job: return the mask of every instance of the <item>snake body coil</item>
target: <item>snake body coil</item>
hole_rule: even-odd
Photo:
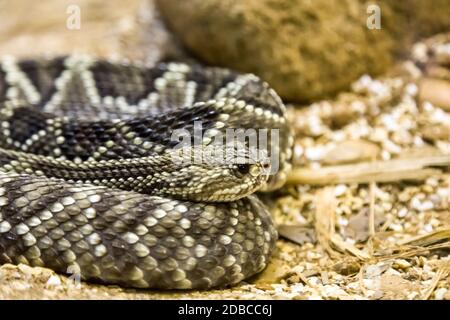
[[[80,272],[82,279],[131,287],[175,289],[205,288],[234,284],[262,270],[266,265],[274,246],[277,234],[268,211],[253,193],[258,190],[269,190],[279,187],[285,179],[291,156],[292,139],[285,116],[285,107],[274,91],[254,75],[235,73],[225,69],[186,65],[182,63],[163,63],[151,68],[136,65],[113,63],[88,57],[71,56],[49,60],[2,60],[0,67],[0,263],[23,263],[35,266],[44,266],[62,273]],[[196,147],[203,156],[207,147],[218,150],[211,141],[229,129],[276,130],[278,139],[261,148],[278,161],[277,174],[267,176],[267,164],[258,160],[241,163],[226,161],[175,162],[171,152],[174,148],[173,132],[180,130],[195,140],[197,122],[201,122],[201,147]],[[251,153],[245,152],[238,156],[251,161]],[[183,157],[192,160],[192,153],[186,153]]]

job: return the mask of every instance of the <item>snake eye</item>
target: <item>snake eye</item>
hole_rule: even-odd
[[[258,165],[252,164],[238,164],[237,166],[238,170],[242,175],[246,175],[249,174],[255,177],[256,177],[261,174],[261,169]]]
[[[250,169],[250,165],[248,164],[239,164],[237,165],[238,171],[242,174],[248,174]]]

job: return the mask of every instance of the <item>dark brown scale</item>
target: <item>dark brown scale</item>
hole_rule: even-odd
[[[18,141],[21,145],[34,134],[38,133],[41,130],[45,130],[47,127],[46,120],[52,117],[51,116],[39,112],[32,107],[21,107],[14,110],[12,116],[8,119],[10,126],[10,138],[14,141]],[[6,145],[2,147],[11,147]],[[19,148],[16,149],[20,150]]]
[[[2,108],[1,104],[5,101],[7,89],[11,86],[6,82],[5,73],[1,68],[0,71],[0,108]]]
[[[61,212],[55,215],[55,220],[59,222],[60,223],[64,223],[70,220],[70,215],[66,214],[68,213]],[[71,231],[70,229],[69,231]]]
[[[175,226],[170,229],[172,233],[175,238],[179,239],[183,238],[186,234],[186,233],[183,228],[182,228],[178,226]]]
[[[85,252],[89,250],[89,246],[85,241],[81,240],[74,243],[71,248],[78,254],[80,255]]]
[[[164,246],[162,242],[161,245],[156,245],[153,249],[153,253],[155,258],[161,260],[168,258],[170,255],[171,257],[171,250]]]
[[[171,249],[175,248],[180,245],[178,241],[175,238],[171,237],[167,237],[163,239],[161,243],[163,247],[171,248]]]
[[[173,220],[167,217],[165,217],[160,220],[160,225],[164,227],[165,228],[169,229],[173,228],[176,224],[177,223]]]
[[[199,211],[203,209],[200,208],[200,210],[194,210],[188,211],[185,215],[186,218],[191,221],[195,221],[199,219],[201,214],[201,211]]]
[[[151,230],[152,234],[153,234],[159,238],[161,238],[167,236],[169,233],[167,229],[160,225],[157,225],[152,227],[148,230]]]
[[[124,97],[129,104],[134,104],[146,97],[151,92],[155,90],[153,85],[155,80],[163,75],[166,70],[160,69],[141,69],[133,67],[125,67],[117,66],[107,62],[101,61],[95,64],[91,69],[94,75],[100,95],[116,97],[120,96]]]
[[[113,268],[115,264],[115,261],[113,257],[111,256],[107,256],[101,259],[101,264],[103,268],[108,269]]]
[[[213,241],[208,233],[206,236],[204,232],[198,235],[200,235],[200,237],[196,239],[198,243],[204,245],[206,247],[211,247]]]
[[[205,269],[211,269],[218,265],[219,263],[218,259],[213,256],[208,256],[204,258],[203,261]]]
[[[37,107],[40,109],[46,104],[56,91],[55,81],[61,74],[64,69],[64,57],[58,57],[60,58],[53,59],[45,63],[39,62],[35,60],[23,60],[18,64],[21,70],[27,74],[28,78],[40,94],[41,98],[39,102]],[[0,102],[1,100],[1,93],[0,95]]]
[[[197,85],[197,87],[201,90],[197,90],[194,97],[195,101],[203,101],[207,100],[212,97],[217,93],[219,89],[226,86],[226,84],[235,80],[237,75],[233,72],[227,72],[223,74],[217,74],[217,71],[213,71],[213,70],[205,72],[204,68],[197,66],[193,66],[191,72],[187,74],[186,79],[189,81],[194,81]]]
[[[2,235],[1,240],[1,244],[0,248],[4,248],[4,251],[0,251],[0,263],[13,263],[13,260],[9,257],[16,257],[22,255],[26,250],[23,244],[20,240],[20,238],[15,232],[9,231]]]
[[[69,216],[65,216],[66,222],[64,222],[61,226],[62,230],[67,233],[69,233],[77,228],[77,226],[72,222],[67,220],[71,219],[70,218]]]
[[[227,250],[224,245],[220,244],[216,242],[211,246],[209,250],[210,250],[212,256],[223,257],[227,252]]]

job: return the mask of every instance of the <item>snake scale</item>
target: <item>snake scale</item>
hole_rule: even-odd
[[[48,267],[60,273],[78,272],[83,280],[136,288],[201,289],[235,284],[263,270],[274,248],[277,233],[267,209],[254,192],[277,189],[282,184],[290,167],[291,149],[293,142],[282,101],[268,85],[252,74],[242,74],[226,69],[174,62],[161,62],[152,67],[126,62],[112,62],[87,56],[68,56],[49,59],[16,60],[7,57],[0,61],[0,264],[9,263]],[[279,133],[279,140],[265,148],[280,162],[276,174],[269,175],[266,162],[258,160],[246,162],[174,162],[169,151],[175,146],[171,134],[179,128],[195,137],[195,121],[201,121],[203,138],[200,149],[211,145],[211,139],[229,129],[276,129]],[[239,153],[231,147],[241,158],[252,159],[249,152]]]

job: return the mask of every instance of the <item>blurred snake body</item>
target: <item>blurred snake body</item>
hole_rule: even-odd
[[[171,62],[150,67],[127,63],[114,63],[85,56],[70,56],[44,60],[16,60],[8,57],[0,61],[0,264],[8,263],[47,267],[61,273],[79,273],[83,280],[136,288],[199,289],[236,284],[264,269],[274,248],[277,233],[267,209],[253,192],[277,189],[282,184],[290,167],[292,139],[286,119],[286,109],[277,94],[263,81],[251,74],[239,74],[225,69]],[[201,122],[202,147],[210,146],[212,138],[228,129],[276,129],[279,139],[266,147],[279,163],[276,174],[267,175],[267,165],[258,160],[249,163],[219,162],[174,162],[170,152],[175,145],[172,135],[177,129],[195,135],[195,122]],[[249,153],[244,152],[243,159],[250,159]]]

